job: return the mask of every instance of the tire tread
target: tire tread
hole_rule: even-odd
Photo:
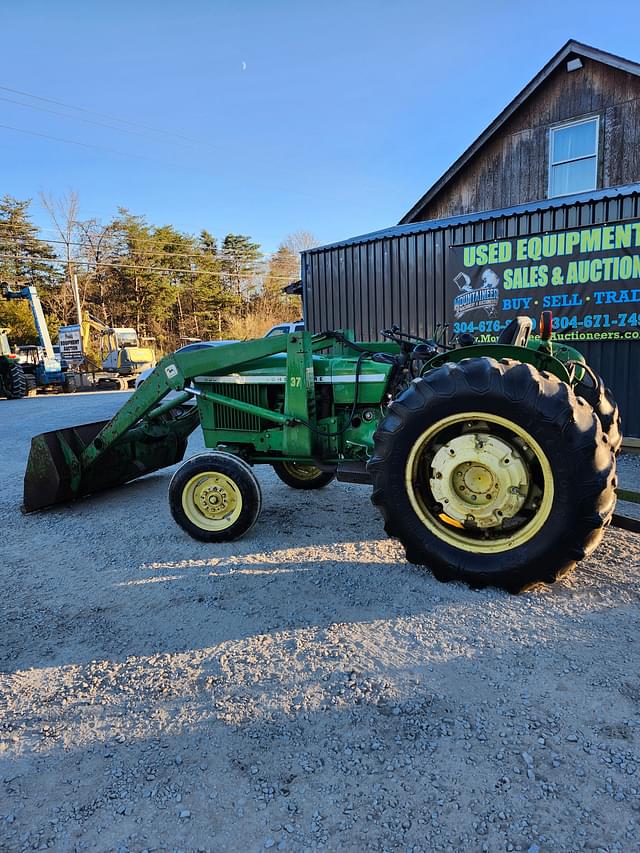
[[[372,501],[381,513],[387,534],[401,540],[410,562],[429,566],[438,581],[463,580],[474,586],[495,585],[515,593],[539,582],[551,583],[569,573],[578,561],[592,553],[601,540],[604,527],[610,522],[615,504],[615,459],[598,419],[589,406],[584,406],[571,387],[553,375],[539,372],[530,364],[504,359],[500,361],[483,357],[448,364],[417,380],[389,407],[389,413],[381,422],[374,436],[374,450],[368,466],[373,482]],[[556,543],[545,560],[538,559],[528,564],[518,563],[489,572],[471,570],[463,552],[455,565],[440,548],[438,538],[428,533],[420,542],[405,517],[406,505],[400,499],[398,483],[393,478],[395,448],[412,440],[405,435],[415,428],[415,419],[422,417],[426,425],[429,420],[429,409],[439,403],[441,407],[459,395],[499,398],[534,424],[538,418],[551,428],[556,428],[580,478],[579,487],[575,486],[573,521],[569,532]]]

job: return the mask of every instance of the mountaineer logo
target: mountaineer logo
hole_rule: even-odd
[[[455,318],[458,319],[468,312],[474,310],[484,309],[488,316],[494,316],[499,302],[499,291],[500,277],[490,268],[486,268],[482,273],[480,286],[476,288],[472,287],[470,275],[460,272],[453,279],[460,292],[453,300]]]

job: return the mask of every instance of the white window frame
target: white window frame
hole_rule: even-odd
[[[554,135],[555,131],[582,124],[591,123],[595,122],[596,126],[596,141],[595,158],[596,162],[595,179],[595,183],[594,187],[577,192],[586,192],[597,189],[598,183],[598,174],[600,154],[600,115],[595,115],[554,125],[549,131],[548,150],[548,181],[547,198],[556,198],[577,194],[575,192],[552,195],[552,185],[553,167],[568,163],[577,162],[581,160],[591,159],[595,156],[592,154],[567,159],[563,160],[553,161],[553,149]]]

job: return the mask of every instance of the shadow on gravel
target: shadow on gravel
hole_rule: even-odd
[[[398,555],[398,563],[370,562],[362,543],[333,543],[333,557],[304,560],[304,547],[285,548],[269,553],[252,551],[250,542],[233,557],[175,561],[143,564],[131,579],[111,581],[97,603],[88,605],[70,600],[57,607],[44,600],[36,610],[5,606],[4,636],[0,656],[4,671],[34,667],[80,665],[96,659],[124,660],[130,656],[197,651],[261,634],[325,627],[335,623],[365,622],[425,615],[439,607],[456,608],[448,589],[441,589],[425,571],[408,566]],[[427,583],[428,589],[421,591],[418,585]],[[463,590],[470,598],[478,594]]]
[[[509,817],[488,822],[485,839],[489,850],[528,849],[535,840],[520,827],[534,823],[558,848],[575,849],[575,833],[592,800],[601,812],[588,831],[594,845],[635,849],[625,829],[634,820],[630,804],[602,791],[604,774],[615,776],[613,791],[638,784],[622,770],[602,764],[598,743],[621,752],[633,737],[640,700],[633,643],[637,641],[637,537],[609,530],[600,549],[569,581],[518,597],[437,583],[428,571],[408,565],[400,547],[386,539],[366,488],[333,485],[318,493],[294,494],[268,473],[258,472],[264,484],[264,515],[247,538],[218,548],[191,540],[172,522],[166,503],[166,471],[66,508],[26,517],[10,514],[0,619],[0,658],[8,700],[0,732],[21,755],[2,778],[3,813],[15,812],[16,822],[2,827],[11,849],[20,849],[25,826],[52,834],[52,849],[72,849],[80,838],[96,843],[95,826],[103,826],[99,849],[118,849],[133,832],[145,831],[149,847],[210,847],[228,850],[260,849],[273,824],[289,824],[287,849],[301,850],[313,840],[345,849],[404,849],[438,837],[456,849],[475,849],[476,829],[493,798]],[[533,780],[524,754],[534,759]]]
[[[219,656],[226,646],[261,636],[266,644],[297,632],[317,633],[339,625],[348,632],[362,626],[379,631],[381,644],[390,625],[403,635],[403,644],[409,652],[427,638],[430,652],[438,654],[444,638],[470,657],[484,652],[479,636],[490,636],[493,647],[509,652],[516,648],[547,648],[582,643],[595,621],[614,636],[617,620],[632,621],[638,604],[601,602],[596,588],[611,580],[594,566],[585,566],[585,577],[596,589],[588,600],[582,591],[561,584],[516,597],[491,589],[476,592],[460,584],[439,584],[425,569],[407,564],[399,548],[389,553],[390,542],[379,552],[377,541],[338,541],[318,547],[314,538],[308,545],[259,549],[260,543],[244,541],[234,554],[219,557],[195,556],[179,560],[145,562],[120,580],[113,577],[97,590],[96,603],[69,600],[57,607],[44,600],[35,611],[5,606],[4,636],[0,657],[5,672],[44,667],[81,667],[93,661],[120,662],[159,655]],[[638,594],[629,581],[628,593],[637,602]],[[412,634],[414,621],[421,634]]]
[[[6,671],[54,666],[81,666],[93,660],[125,661],[129,656],[197,652],[258,635],[272,636],[286,631],[325,628],[334,624],[372,623],[417,617],[438,626],[440,612],[450,620],[459,619],[467,649],[476,649],[476,633],[485,631],[489,621],[496,643],[508,646],[514,637],[513,622],[525,621],[540,633],[536,641],[552,645],[558,637],[582,635],[581,624],[639,597],[633,574],[626,575],[621,564],[614,600],[601,598],[612,586],[606,563],[616,561],[621,547],[636,548],[629,534],[607,533],[601,551],[605,559],[590,560],[568,581],[515,598],[496,590],[474,591],[460,584],[440,584],[424,569],[407,564],[402,547],[385,538],[377,511],[370,505],[368,488],[335,484],[319,492],[293,493],[266,471],[265,510],[247,538],[219,546],[195,542],[175,525],[166,506],[167,473],[163,472],[61,509],[31,515],[16,521],[37,548],[22,551],[13,560],[13,571],[25,580],[2,603],[3,637],[0,647],[0,666]],[[432,643],[439,642],[435,628]]]

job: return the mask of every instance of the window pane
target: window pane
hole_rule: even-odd
[[[594,156],[587,159],[575,161],[551,167],[551,177],[550,196],[556,196],[570,194],[596,189],[596,180],[597,160]]]
[[[552,161],[557,162],[596,154],[597,146],[596,133],[597,121],[592,121],[553,130],[553,142]]]

